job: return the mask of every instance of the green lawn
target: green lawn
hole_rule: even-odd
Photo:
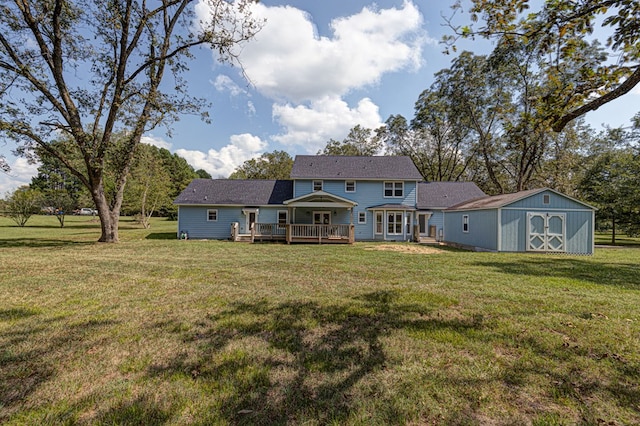
[[[360,243],[351,246],[262,244],[175,240],[176,223],[156,220],[148,231],[131,222],[122,222],[120,245],[98,244],[99,226],[88,217],[70,217],[62,230],[53,217],[33,217],[26,228],[18,228],[7,218],[0,219],[0,424],[337,424],[369,425],[406,424],[639,424],[640,416],[640,248],[601,249],[589,257],[550,255],[475,253],[444,249],[429,253],[388,251],[386,244]]]

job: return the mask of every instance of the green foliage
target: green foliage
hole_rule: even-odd
[[[640,176],[640,156],[638,152],[630,148],[623,148],[602,153],[597,156],[586,172],[583,179],[580,183],[579,190],[585,200],[592,203],[598,208],[597,217],[600,222],[607,221],[612,224],[612,243],[615,244],[618,227],[631,236],[638,235],[640,228],[640,188],[638,176]]]
[[[236,57],[235,45],[249,39],[260,29],[261,21],[252,20],[249,0],[234,1],[212,0],[202,10],[210,15],[197,22],[191,0],[163,2],[148,8],[145,1],[111,2],[96,2],[84,0],[61,0],[54,3],[47,1],[26,2],[16,1],[3,2],[0,10],[0,134],[16,143],[19,154],[30,155],[36,149],[43,150],[63,164],[88,190],[99,213],[102,231],[100,242],[118,242],[118,222],[125,185],[135,152],[143,134],[161,125],[170,125],[182,114],[199,114],[207,121],[207,100],[189,95],[183,75],[193,48],[205,45],[215,50],[221,61],[233,62]],[[173,84],[162,84],[168,74]],[[0,168],[5,168],[7,162],[0,158]],[[59,145],[60,137],[69,143]]]
[[[172,161],[173,157],[166,149],[164,155],[162,150],[150,145],[141,144],[136,149],[135,157],[128,178],[128,182],[123,199],[123,209],[130,211],[135,211],[139,218],[140,223],[147,229],[150,225],[150,218],[161,208],[168,208],[173,200],[174,184],[181,185],[183,176],[177,172],[175,176],[178,182],[172,181],[169,166],[175,165],[173,161],[168,164],[164,160]],[[191,172],[191,178],[195,175],[192,169],[185,169]]]
[[[254,158],[246,161],[233,172],[228,179],[289,179],[293,165],[293,158],[286,152],[277,150],[270,153],[263,153],[258,159]]]
[[[12,194],[7,194],[6,207],[8,216],[14,220],[19,227],[24,227],[31,216],[39,211],[41,202],[42,195],[39,191],[31,189],[27,186],[18,187]]]
[[[631,91],[640,81],[640,31],[640,4],[635,0],[610,0],[606,1],[590,0],[557,0],[533,3],[527,0],[474,0],[470,10],[472,21],[484,21],[479,26],[461,27],[449,22],[456,35],[444,37],[449,46],[455,45],[456,37],[471,37],[478,36],[492,38],[498,41],[496,49],[503,49],[505,45],[514,48],[524,48],[537,58],[536,66],[544,83],[539,94],[540,102],[537,113],[546,118],[555,131],[560,131],[571,121]],[[462,1],[456,1],[454,10],[462,10]],[[539,9],[524,14],[532,3]],[[595,34],[603,39],[588,42]],[[609,57],[616,57],[616,62],[610,62]]]
[[[346,138],[342,141],[337,141],[332,139],[328,141],[324,149],[318,152],[318,155],[358,156],[373,156],[379,154],[383,144],[372,129],[363,128],[362,126],[357,125],[350,130]]]

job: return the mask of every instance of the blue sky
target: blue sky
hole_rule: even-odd
[[[449,66],[453,56],[445,55],[439,39],[449,32],[442,17],[450,15],[450,1],[380,0],[376,2],[357,0],[264,0],[253,9],[256,16],[267,19],[264,27],[254,40],[243,46],[240,56],[248,82],[238,68],[217,63],[212,52],[205,49],[198,50],[187,77],[191,92],[210,100],[212,124],[206,124],[197,117],[185,116],[172,126],[171,134],[161,127],[146,135],[143,141],[167,148],[186,158],[193,167],[205,169],[215,177],[225,177],[246,160],[277,149],[288,151],[291,155],[315,153],[331,138],[341,140],[355,124],[372,128],[379,127],[390,114],[402,114],[408,119],[413,118],[413,106],[419,94],[432,83],[434,73]],[[640,110],[640,89],[586,116],[586,121],[598,130],[605,123],[613,127],[629,125],[630,118]],[[10,155],[11,145],[0,147],[12,166],[11,174],[0,174],[0,196],[20,185],[28,183],[38,167]],[[461,42],[458,48],[487,54],[491,46],[486,40]]]

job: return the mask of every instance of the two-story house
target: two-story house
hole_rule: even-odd
[[[494,251],[544,251],[589,254],[593,252],[594,208],[550,189],[541,189],[493,197],[489,197],[471,182],[425,182],[410,158],[405,156],[314,156],[302,155],[295,158],[290,180],[227,180],[195,179],[173,202],[178,206],[178,237],[194,239],[230,239],[235,241],[280,240],[288,242],[349,243],[356,241],[444,241],[472,248]]]

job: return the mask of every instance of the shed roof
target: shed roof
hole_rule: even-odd
[[[231,205],[256,206],[276,204],[280,204],[293,197],[293,180],[265,180],[195,179],[187,187],[173,202],[178,205]]]
[[[417,209],[445,209],[461,203],[466,202],[487,196],[475,183],[471,182],[420,182],[418,186],[418,190]]]
[[[420,181],[422,177],[410,157],[404,156],[336,156],[314,155],[298,155],[295,159],[291,174],[291,179],[338,179],[409,180]]]
[[[449,208],[449,210],[477,210],[499,208],[504,207],[515,202],[532,196],[547,191],[551,192],[574,201],[590,209],[595,209],[594,207],[571,197],[549,188],[539,188],[537,189],[525,190],[514,193],[497,195],[495,196],[487,196],[483,198],[460,203]]]

